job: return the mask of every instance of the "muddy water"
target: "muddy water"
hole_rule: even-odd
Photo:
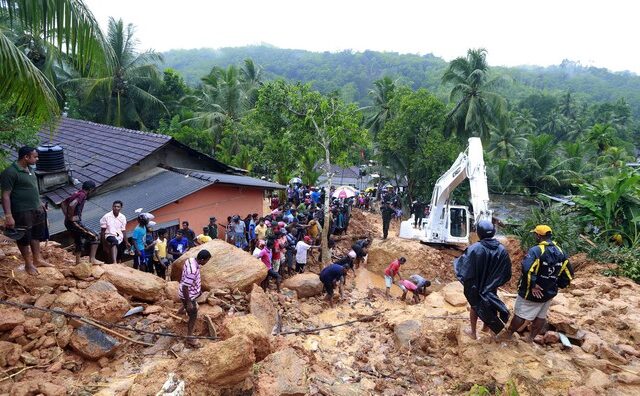
[[[365,268],[361,267],[356,269],[355,288],[356,290],[365,294],[369,292],[367,291],[372,288],[377,288],[384,291],[385,289],[384,277],[376,273],[370,271]],[[402,291],[395,283],[391,289],[391,295],[396,297],[400,297],[402,295]]]

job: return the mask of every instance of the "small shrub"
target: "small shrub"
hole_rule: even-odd
[[[640,252],[638,249],[625,247],[613,247],[603,244],[593,248],[588,255],[598,261],[617,264],[617,268],[604,271],[604,275],[611,276],[625,276],[640,284]]]

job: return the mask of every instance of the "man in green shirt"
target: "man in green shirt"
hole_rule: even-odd
[[[40,254],[40,241],[47,238],[47,229],[45,208],[40,199],[37,178],[35,174],[35,165],[38,160],[38,154],[36,148],[26,146],[20,148],[18,152],[18,159],[5,169],[0,176],[0,185],[2,193],[2,204],[5,215],[5,229],[18,229],[25,234],[16,242],[25,262],[25,270],[30,274],[34,275],[38,273],[36,267],[53,266],[42,261]]]
[[[216,217],[210,217],[210,222],[209,222],[207,235],[213,239],[217,239],[218,237],[218,227]]]

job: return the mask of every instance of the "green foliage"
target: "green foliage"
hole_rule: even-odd
[[[26,145],[35,146],[38,142],[37,132],[40,124],[35,120],[26,116],[16,116],[15,112],[11,111],[7,105],[0,103],[0,169],[4,169],[9,163],[9,156],[17,152],[20,147]]]
[[[81,72],[99,68],[105,65],[108,69],[112,63],[113,55],[95,19],[82,0],[47,1],[43,0],[12,0],[0,2],[0,18],[11,27],[0,26],[0,82],[0,101],[9,105],[20,115],[28,115],[38,120],[50,120],[59,114],[58,93],[42,71],[33,63],[28,51],[19,44],[13,42],[11,38],[30,36],[34,38],[31,42],[40,42],[65,54],[65,59]]]
[[[614,276],[625,276],[633,280],[638,283],[640,283],[640,255],[638,252],[637,248],[621,247],[615,247],[602,244],[590,251],[590,256],[599,261],[605,263],[612,263],[617,265],[617,268],[605,270],[605,275]]]
[[[174,116],[169,123],[168,121],[160,120],[160,125],[157,131],[159,133],[168,135],[173,137],[180,142],[192,148],[200,151],[206,154],[213,155],[213,139],[211,135],[208,131],[181,124],[178,116]]]
[[[316,150],[309,149],[302,154],[299,159],[299,166],[300,176],[304,185],[316,185],[319,178],[321,174],[321,170],[318,170],[317,165],[320,160],[320,156],[318,155]]]
[[[497,125],[506,110],[506,102],[503,97],[491,90],[499,79],[489,80],[489,67],[486,61],[487,50],[483,49],[469,49],[465,58],[459,57],[450,62],[442,78],[443,83],[452,85],[449,100],[454,105],[447,115],[447,129],[457,136],[465,138],[472,136],[481,137],[485,142],[489,139],[491,125]]]
[[[397,90],[390,104],[392,118],[386,122],[378,137],[378,142],[382,164],[392,167],[398,177],[406,176],[408,185],[407,192],[409,200],[413,200],[417,196],[426,197],[434,182],[442,171],[448,169],[459,152],[459,146],[454,142],[445,139],[442,134],[445,115],[445,107],[443,103],[425,89],[414,92],[407,88]]]
[[[543,209],[537,208],[532,210],[530,215],[523,220],[522,223],[514,227],[510,227],[506,231],[519,237],[522,249],[526,251],[531,247],[537,244],[534,235],[531,231],[539,224],[545,224],[551,227],[553,231],[553,238],[563,250],[567,254],[571,255],[583,250],[584,244],[577,236],[584,232],[583,225],[577,215],[569,210],[565,206],[553,205]]]
[[[167,109],[160,99],[151,93],[154,87],[161,83],[160,74],[156,64],[162,61],[161,55],[153,51],[138,52],[137,47],[138,42],[135,36],[135,27],[131,24],[125,25],[121,19],[117,20],[110,17],[108,27],[108,42],[115,56],[115,64],[113,70],[105,68],[99,70],[90,76],[71,79],[65,83],[78,89],[79,96],[82,100],[79,112],[87,119],[106,124],[134,129],[147,129],[148,118],[157,112],[163,112],[168,115]]]
[[[519,393],[515,384],[512,380],[509,380],[502,389],[496,386],[492,393],[491,388],[481,385],[475,383],[468,393],[468,396],[518,396]]]
[[[574,198],[583,222],[590,223],[594,226],[599,228],[599,233],[606,238],[619,234],[627,245],[631,247],[640,247],[640,174],[634,172],[629,169],[625,169],[616,175],[603,177],[588,183],[579,184],[580,195]]]

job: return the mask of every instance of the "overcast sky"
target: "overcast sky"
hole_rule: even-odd
[[[449,60],[465,54],[468,48],[485,47],[489,52],[488,60],[491,65],[543,65],[558,64],[564,59],[576,60],[583,64],[609,68],[615,71],[630,70],[640,74],[640,54],[638,50],[640,3],[633,0],[437,0],[408,1],[404,0],[369,1],[353,0],[250,0],[223,1],[191,0],[172,1],[160,0],[84,0],[105,30],[109,15],[136,25],[141,49],[214,48],[266,43],[282,48],[306,49],[311,51],[372,50],[420,54],[432,53]]]

